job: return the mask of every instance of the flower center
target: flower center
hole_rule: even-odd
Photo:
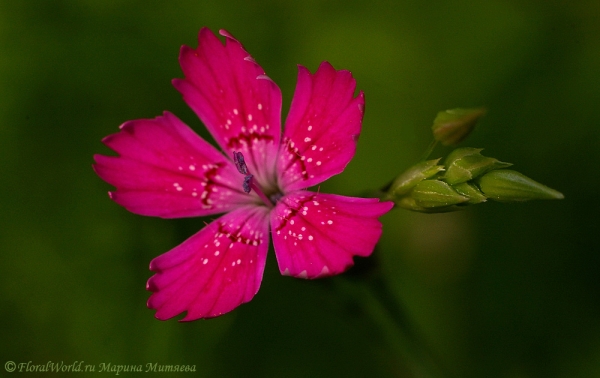
[[[283,195],[279,192],[269,193],[265,194],[261,187],[258,185],[254,179],[253,175],[249,173],[249,172],[242,153],[234,151],[233,154],[233,160],[235,165],[237,169],[241,174],[245,175],[244,180],[242,186],[245,193],[250,193],[251,190],[253,190],[265,204],[267,207],[272,208],[275,204]]]

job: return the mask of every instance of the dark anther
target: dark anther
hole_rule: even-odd
[[[248,170],[242,153],[240,152],[233,151],[233,160],[237,169],[241,174],[248,175]]]
[[[245,193],[250,193],[251,189],[251,182],[253,178],[253,175],[249,174],[245,176],[243,184],[243,189]]]
[[[272,194],[269,198],[272,203],[275,204],[283,197],[283,194],[281,193],[274,193],[276,194]]]

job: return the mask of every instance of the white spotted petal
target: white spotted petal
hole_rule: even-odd
[[[232,310],[236,307],[251,300],[259,289],[263,274],[269,242],[268,227],[268,210],[264,207],[249,206],[237,209],[217,219],[174,249],[156,258],[151,262],[150,269],[157,273],[148,280],[147,289],[154,292],[148,301],[148,307],[157,311],[155,316],[159,319],[166,320],[187,310],[187,314],[182,320],[187,321],[218,316]]]
[[[361,125],[364,112],[364,95],[362,91],[354,98],[356,83],[350,72],[345,70],[336,70],[327,62],[323,62],[315,73],[311,74],[306,68],[299,66],[298,81],[289,114],[286,120],[283,139],[280,149],[278,163],[279,185],[284,192],[310,187],[342,172],[355,154],[357,140],[361,131]]]
[[[238,41],[226,31],[220,31],[226,38],[225,45],[206,27],[199,32],[199,44],[195,50],[187,46],[182,46],[179,60],[186,79],[174,79],[173,84],[182,93],[184,100],[200,118],[221,148],[227,157],[231,157],[233,151],[242,152],[250,170],[260,185],[267,185],[274,175],[275,163],[280,142],[281,126],[281,92],[278,86],[266,76],[264,71],[254,60]]]
[[[119,156],[95,155],[95,171],[103,179],[116,187],[116,191],[110,193],[112,199],[132,212],[143,215],[171,218],[201,216],[226,212],[254,199],[244,194],[239,185],[239,175],[231,162],[171,113],[165,112],[163,116],[152,119],[141,119],[124,123],[118,133],[110,135],[103,140],[106,145],[117,152]]]
[[[271,214],[271,232],[280,272],[285,275],[309,279],[339,274],[353,265],[353,256],[370,256],[381,234],[383,228],[377,218],[390,210],[393,205],[391,202],[381,202],[377,199],[358,198],[304,191],[296,191],[281,199]]]

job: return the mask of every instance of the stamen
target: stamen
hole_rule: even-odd
[[[245,193],[250,193],[251,190],[254,190],[261,199],[268,207],[272,208],[274,205],[272,201],[265,195],[261,188],[257,185],[253,179],[253,175],[249,173],[248,169],[246,164],[242,153],[240,152],[233,151],[233,159],[237,169],[241,174],[245,175],[243,183],[243,189]]]
[[[245,176],[243,184],[243,189],[245,193],[250,193],[252,184],[253,182],[253,175],[249,174]]]
[[[240,152],[233,151],[233,159],[236,167],[241,174],[248,175],[248,170],[242,153]],[[247,193],[249,192],[248,190]]]

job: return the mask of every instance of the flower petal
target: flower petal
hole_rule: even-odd
[[[121,156],[110,156],[96,155],[94,169],[101,178],[117,188],[115,192],[110,193],[113,200],[134,213],[167,218],[199,216],[225,212],[256,199],[242,192],[242,179],[231,162],[171,113],[165,112],[163,116],[152,119],[143,119],[126,122],[121,127],[121,131],[107,137],[102,141]]]
[[[268,210],[264,207],[253,207],[249,206],[235,210],[212,222],[200,231],[172,250],[154,259],[149,268],[157,273],[148,280],[147,289],[154,292],[148,301],[148,307],[157,310],[155,317],[163,321],[186,311],[188,312],[183,321],[219,316],[252,299],[259,289],[262,278],[269,244],[268,223]]]
[[[299,66],[298,82],[286,124],[278,162],[278,170],[281,189],[285,192],[309,187],[319,183],[334,175],[341,173],[354,155],[364,112],[364,95],[362,91],[354,98],[356,84],[350,72],[345,70],[336,71],[328,62],[323,62],[313,76],[306,68]]]
[[[392,208],[393,202],[381,202],[377,199],[356,198],[302,191],[297,191],[282,198],[272,212],[271,225],[274,246],[281,274],[304,278],[314,278],[338,274],[344,271],[353,264],[353,256],[367,256],[371,254],[382,232],[382,227],[377,218]]]
[[[220,33],[227,38],[225,46],[208,28],[202,28],[199,34],[199,44],[197,50],[183,45],[180,54],[180,63],[186,79],[174,79],[173,84],[182,94],[185,101],[204,123],[227,156],[231,156],[233,151],[242,152],[248,164],[250,171],[262,186],[272,180],[281,131],[281,92],[277,85],[265,75],[264,71],[246,51],[240,43],[224,30]]]

